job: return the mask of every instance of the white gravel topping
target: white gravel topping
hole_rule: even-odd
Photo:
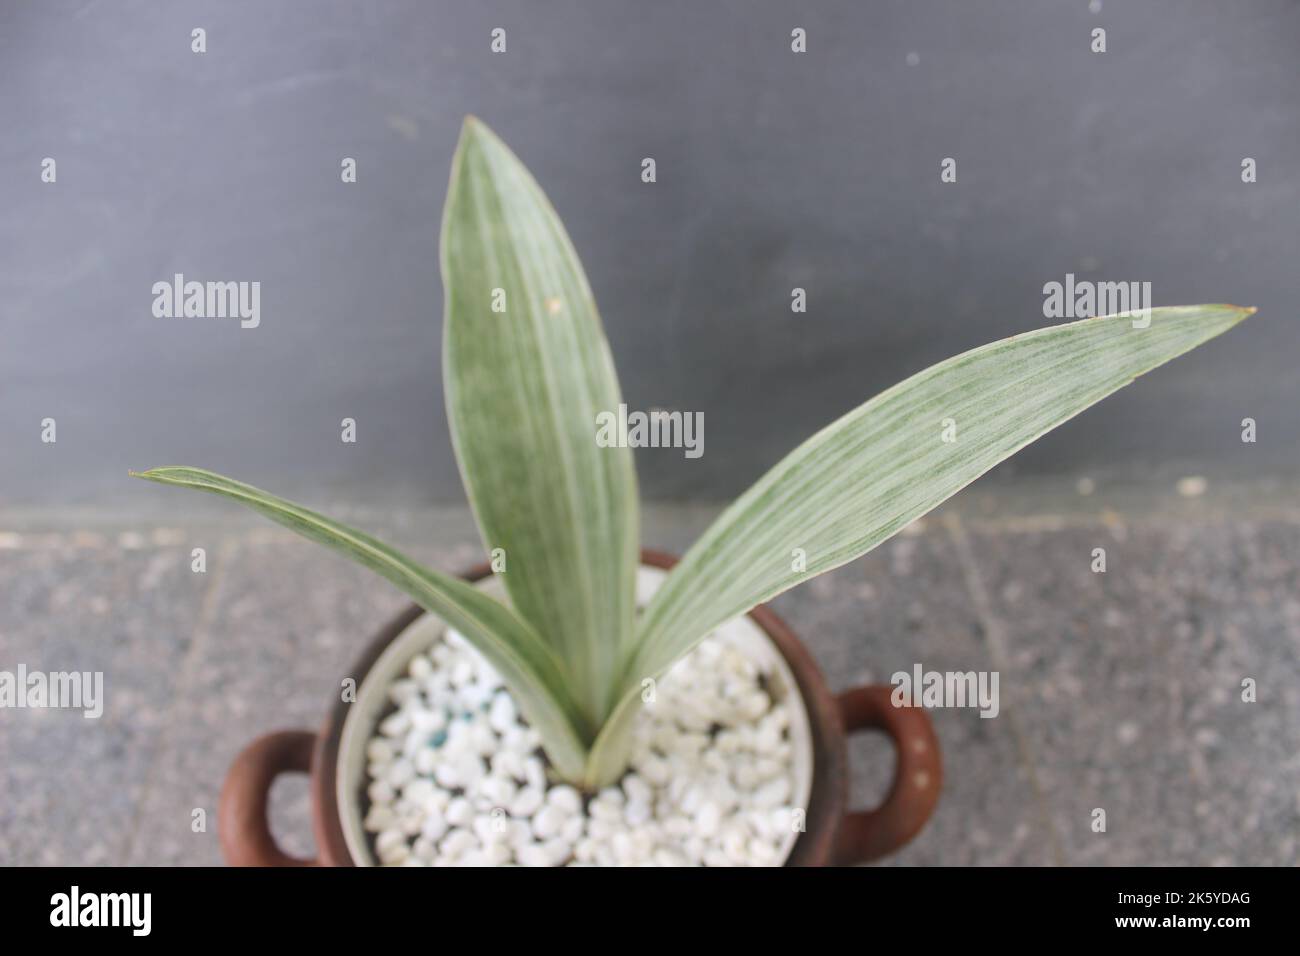
[[[778,865],[788,836],[803,818],[792,805],[795,785],[790,737],[791,703],[784,695],[769,693],[772,675],[750,658],[724,624],[660,680],[638,718],[632,762],[619,784],[587,796],[553,776],[534,731],[527,726],[497,673],[452,629],[409,663],[406,674],[387,688],[394,710],[382,720],[367,747],[365,826],[376,858],[383,865]]]

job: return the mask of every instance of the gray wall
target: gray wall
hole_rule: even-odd
[[[711,3],[122,2],[0,5],[0,506],[139,503],[164,493],[126,480],[127,467],[190,462],[230,472],[292,496],[358,499],[364,481],[398,504],[461,499],[441,403],[437,230],[449,163],[463,113],[483,116],[529,164],[564,216],[596,290],[630,404],[704,411],[707,453],[693,462],[672,451],[643,452],[638,462],[647,496],[715,498],[736,492],[807,433],[905,375],[959,350],[1042,324],[1042,284],[1065,276],[1151,281],[1158,304],[1224,300],[1260,306],[1259,317],[1094,409],[1017,458],[1018,472],[1069,475],[1119,466],[1139,474],[1168,465],[1244,477],[1295,469],[1298,432],[1294,290],[1300,234],[1300,7],[1286,0],[1118,3],[1059,2]],[[150,286],[172,275],[262,282],[262,326],[153,318]],[[1237,422],[1257,418],[1260,444],[1242,446]],[[359,159],[359,183],[340,183],[341,157]],[[791,287],[808,288],[809,313],[790,313]],[[357,418],[359,444],[340,443],[338,421]],[[809,53],[790,53],[791,27],[808,29]],[[939,162],[958,158],[958,184],[940,184]],[[507,28],[508,53],[489,53],[489,30]],[[58,444],[40,444],[39,421],[57,418]],[[639,182],[641,157],[657,158],[659,182]],[[1240,182],[1242,157],[1258,159],[1259,183]],[[1094,26],[1107,28],[1109,53],[1088,51]],[[42,157],[58,160],[57,184],[39,182]],[[208,53],[190,53],[192,27],[207,29]]]

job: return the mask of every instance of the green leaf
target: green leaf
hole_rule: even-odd
[[[718,625],[803,581],[859,557],[1026,445],[1144,373],[1226,331],[1255,310],[1226,305],[1203,305],[1153,309],[1148,328],[1135,328],[1132,316],[1110,316],[1050,327],[995,342],[938,363],[878,395],[805,441],[724,511],[670,574],[639,620],[639,648],[626,676],[624,701],[593,749],[592,762],[597,767],[615,764],[603,751],[622,732],[620,714],[633,705],[638,681],[661,673]],[[955,441],[943,442],[944,421],[955,423]],[[796,571],[797,548],[806,556],[806,570]]]
[[[583,721],[568,693],[564,677],[546,643],[505,605],[462,580],[430,570],[374,538],[307,509],[243,483],[204,470],[186,467],[163,467],[132,475],[159,483],[192,488],[232,498],[310,540],[320,543],[383,576],[428,610],[459,631],[502,676],[531,725],[539,731],[546,752],[559,773],[569,779],[581,779],[591,730]]]
[[[582,779],[584,788],[591,792],[597,791],[618,781],[627,767],[634,739],[635,721],[640,711],[641,698],[638,690],[639,684],[632,687],[618,703],[601,729],[590,750]]]
[[[445,293],[444,383],[453,441],[468,495],[488,550],[504,548],[507,569],[502,577],[514,607],[556,650],[584,715],[597,726],[607,714],[634,637],[634,585],[638,554],[637,488],[631,450],[596,446],[597,414],[617,411],[621,398],[614,365],[583,269],[559,218],[527,169],[487,127],[471,117],[466,121],[453,164],[443,223],[441,259]]]

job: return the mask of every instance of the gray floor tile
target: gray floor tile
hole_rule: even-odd
[[[1300,829],[1300,763],[1296,745],[1300,722],[1300,599],[1296,588],[1300,538],[1294,525],[1218,522],[1169,527],[1120,524],[1016,535],[972,533],[972,543],[1012,654],[1014,699],[1030,733],[1037,769],[1068,862],[1078,864],[1297,864]],[[1259,702],[1242,703],[1240,681],[1249,676],[1259,681]],[[1107,573],[1091,572],[1092,550],[1106,548]],[[1106,833],[1091,830],[1093,808],[1106,810]]]
[[[154,546],[128,538],[129,549],[107,542],[0,550],[0,669],[14,671],[21,662],[31,671],[103,671],[104,714],[98,719],[85,719],[79,711],[0,709],[0,860],[12,864],[36,865],[120,862],[127,844],[175,688],[174,678],[192,637],[192,624],[207,584],[203,576],[190,572],[188,549]]]

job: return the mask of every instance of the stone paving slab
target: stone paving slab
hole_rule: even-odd
[[[1255,863],[1294,865],[1300,860],[1300,762],[1295,744],[1300,721],[1300,525],[1293,521],[1198,518],[1144,522],[1111,515],[1018,520],[1004,528],[987,516],[967,522],[947,512],[860,560],[777,599],[776,608],[808,643],[834,690],[888,678],[895,670],[1001,670],[1001,714],[991,720],[964,709],[933,712],[945,758],[945,787],[937,814],[919,838],[887,862],[897,865]],[[228,763],[245,743],[267,730],[318,725],[339,678],[370,634],[406,600],[368,573],[272,527],[207,525],[198,529],[0,534],[0,668],[104,670],[109,707],[98,722],[76,714],[0,711],[0,863],[217,863],[215,799]],[[478,552],[471,523],[461,520],[436,527],[366,525],[438,567],[457,571]],[[884,794],[894,761],[884,740],[866,735],[852,741],[855,805],[867,806]],[[288,850],[311,853],[305,783],[287,778],[273,791],[273,825]],[[646,542],[680,552],[707,519],[710,509],[660,509],[646,521]],[[199,539],[209,549],[207,574],[190,572],[190,547]],[[1107,833],[1094,835],[1089,826],[1094,807],[1107,809]],[[1258,680],[1258,703],[1240,702],[1240,680]],[[1107,548],[1107,573],[1089,570],[1094,547]],[[207,832],[192,832],[194,809],[207,811]]]
[[[0,709],[0,863],[37,865],[123,862],[138,804],[147,788],[174,689],[175,676],[189,648],[194,618],[202,602],[203,585],[189,570],[188,551],[174,546],[145,546],[130,538],[125,542],[73,543],[70,538],[64,546],[32,551],[0,550],[0,668],[13,673],[21,663],[30,671],[103,672],[104,714],[95,720],[69,710]]]
[[[1012,663],[1003,691],[1023,718],[1054,828],[1070,864],[1145,865],[1296,865],[1300,856],[1300,589],[1300,537],[1292,525],[1217,522],[1183,527],[1126,527],[1123,523],[1049,533],[973,533],[971,538]],[[1244,678],[1258,681],[1258,702],[1242,702]],[[1092,572],[1093,548],[1106,550],[1106,573]],[[1093,832],[1093,813],[1099,808],[1106,813],[1106,832]]]

